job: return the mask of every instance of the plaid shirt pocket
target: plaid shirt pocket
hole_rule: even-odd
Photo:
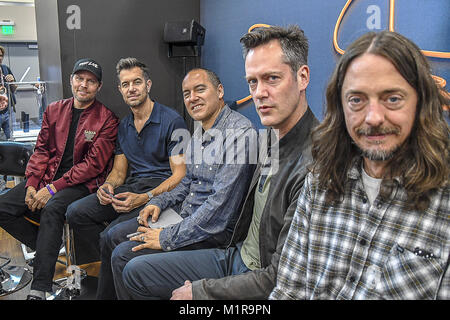
[[[382,273],[380,286],[377,290],[381,299],[398,299],[403,300],[434,299],[439,285],[439,279],[443,276],[445,263],[440,258],[438,254],[431,256],[423,253],[416,246],[413,250],[395,243],[392,249],[385,264],[382,269]],[[436,254],[441,250],[435,250]]]

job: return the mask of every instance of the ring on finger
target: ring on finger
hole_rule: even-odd
[[[146,239],[144,238],[146,237],[142,236],[140,237],[141,241],[144,241]]]

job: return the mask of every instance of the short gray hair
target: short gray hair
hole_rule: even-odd
[[[117,78],[119,79],[120,72],[123,70],[128,70],[137,67],[141,69],[143,73],[145,81],[149,80],[150,79],[148,67],[137,59],[133,57],[129,57],[127,58],[123,58],[119,60],[116,66],[116,70]]]

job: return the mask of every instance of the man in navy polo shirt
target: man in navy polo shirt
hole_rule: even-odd
[[[104,184],[100,186],[96,194],[93,194],[73,203],[67,209],[67,220],[74,232],[75,242],[78,248],[84,248],[76,251],[77,264],[80,264],[99,260],[103,240],[101,234],[105,227],[109,228],[118,223],[137,216],[139,212],[152,197],[174,188],[185,176],[186,169],[182,154],[171,154],[178,141],[171,141],[171,137],[174,130],[187,128],[183,118],[174,110],[150,99],[149,94],[152,83],[149,77],[147,66],[134,58],[120,59],[116,67],[119,84],[118,88],[131,111],[128,116],[122,119],[119,126],[113,167]]]

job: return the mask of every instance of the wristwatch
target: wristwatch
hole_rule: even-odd
[[[146,192],[146,193],[149,199],[147,200],[150,201],[153,197],[153,193],[152,195],[151,191],[150,191]]]

